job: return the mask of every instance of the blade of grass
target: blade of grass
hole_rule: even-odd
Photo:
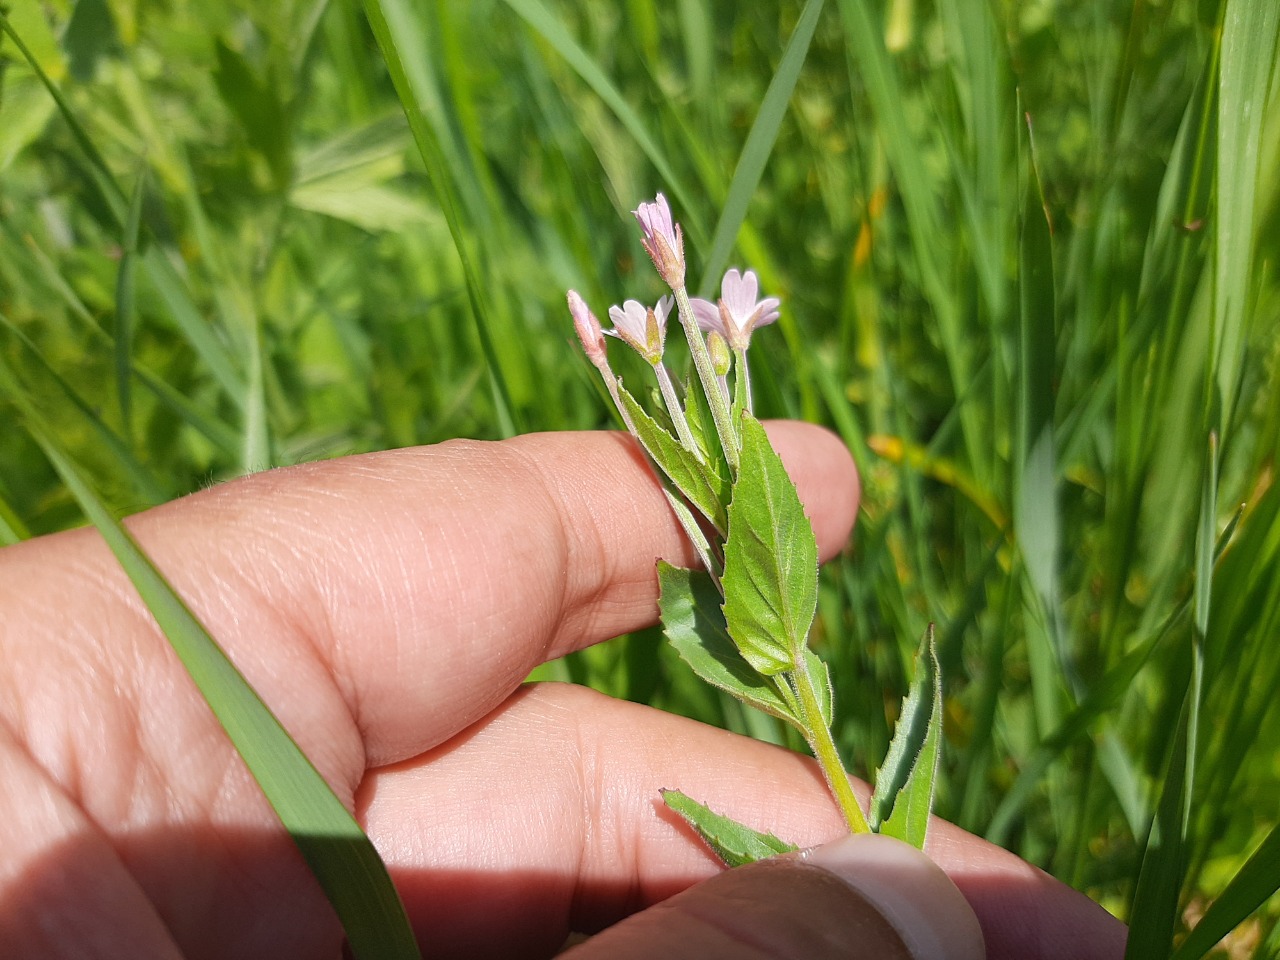
[[[236,454],[239,442],[237,432],[220,418],[204,409],[155,373],[131,359],[132,373],[162,404],[228,454]],[[86,335],[114,354],[116,350],[114,339],[100,327],[85,304],[60,274],[56,265],[31,237],[25,237],[25,245],[42,277],[63,302]],[[1,228],[12,238],[7,224],[0,224]]]
[[[93,408],[57,370],[30,339],[4,315],[0,312],[0,327],[8,331],[52,378],[80,415],[90,431],[119,468],[130,484],[144,499],[147,505],[159,504],[171,496],[158,480],[134,455],[125,441],[103,421]],[[0,383],[15,402],[20,402],[26,393],[6,362],[0,359]]]
[[[1228,0],[1225,8],[1219,81],[1218,146],[1218,170],[1231,173],[1217,178],[1216,241],[1214,265],[1214,364],[1223,426],[1230,423],[1240,379],[1248,315],[1261,138],[1271,80],[1277,69],[1277,38],[1280,33],[1280,3],[1258,3],[1253,0]]]
[[[4,495],[0,491],[0,545],[10,545],[27,539],[31,536],[30,532]]]
[[[1125,954],[1126,960],[1169,955],[1178,918],[1179,899],[1185,881],[1189,850],[1189,829],[1195,786],[1200,710],[1204,684],[1204,639],[1208,631],[1211,608],[1218,479],[1218,451],[1216,437],[1211,435],[1205,458],[1196,549],[1195,581],[1193,586],[1191,671],[1158,804],[1151,824],[1138,873],[1130,915],[1130,931]]]
[[[1204,955],[1280,888],[1280,826],[1275,826],[1211,905],[1173,955],[1173,960],[1197,960]]]
[[[639,113],[634,109],[594,59],[580,46],[567,29],[540,0],[505,0],[506,4],[542,36],[611,110],[653,165],[664,185],[680,203],[679,219],[696,246],[703,246],[706,238],[706,228],[699,212],[702,206],[696,203],[694,194],[670,165]]]
[[[493,337],[486,283],[471,252],[467,229],[462,220],[443,152],[423,112],[426,104],[423,93],[414,84],[401,54],[400,35],[391,25],[391,19],[398,24],[411,22],[411,14],[399,0],[364,0],[365,12],[391,76],[414,138],[440,202],[462,266],[473,318],[489,371],[495,407],[502,434],[507,437],[523,431],[524,425],[512,403],[510,391],[498,359]]]
[[[1190,705],[1195,689],[1192,683],[1187,689],[1171,746],[1158,805],[1146,838],[1129,915],[1129,932],[1124,960],[1150,960],[1168,956],[1177,919],[1178,903],[1185,870],[1187,811],[1190,795],[1188,770]]]
[[[139,232],[142,206],[146,182],[146,167],[144,161],[140,166],[127,211],[122,240],[122,249],[116,285],[115,336],[115,370],[117,391],[125,440],[129,441],[133,433],[131,379],[133,332],[136,320],[136,268],[139,250]]]
[[[384,864],[370,840],[297,745],[119,521],[114,518],[83,475],[28,409],[29,431],[115,555],[254,776],[329,899],[345,929],[352,954],[359,960],[415,960],[420,956],[402,904]]]
[[[148,278],[169,309],[172,320],[231,400],[238,405],[244,402],[244,388],[241,376],[231,355],[199,313],[177,271],[155,244],[148,247],[140,260]],[[124,193],[116,183],[104,160],[59,89],[44,71],[13,28],[4,12],[0,9],[0,30],[10,37],[52,98],[77,143],[89,161],[90,175],[99,194],[123,228],[127,220],[128,210]]]
[[[769,85],[740,154],[704,264],[703,276],[698,288],[700,297],[711,297],[716,290],[748,208],[773,149],[791,97],[803,67],[825,0],[808,0],[789,39],[778,67]]]

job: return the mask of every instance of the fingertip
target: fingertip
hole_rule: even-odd
[[[901,937],[914,960],[984,960],[986,954],[982,930],[977,917],[962,893],[939,866],[920,850],[892,837],[872,834],[849,835],[802,854],[804,861],[836,874],[880,912]]]

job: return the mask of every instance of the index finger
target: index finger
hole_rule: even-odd
[[[308,753],[323,758],[354,720],[369,766],[418,754],[488,713],[541,661],[653,622],[657,614],[655,562],[659,557],[690,566],[694,560],[652,473],[631,439],[615,433],[536,434],[499,442],[457,441],[272,471],[223,485],[137,516],[128,522],[140,542]],[[34,597],[46,630],[84,636],[86,618],[108,623],[137,600],[99,540],[83,530],[6,551],[16,603]],[[772,433],[806,504],[824,555],[830,556],[846,541],[857,505],[857,476],[844,446],[827,431],[803,423],[774,424]],[[87,597],[84,584],[97,580],[102,589]]]

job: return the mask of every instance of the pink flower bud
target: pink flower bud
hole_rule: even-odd
[[[633,213],[640,225],[644,235],[642,242],[660,276],[673,290],[685,286],[685,264],[682,231],[680,225],[673,222],[669,206],[663,194],[658,193],[654,201],[649,203],[641,203]]]
[[[603,332],[600,324],[577,291],[569,290],[567,296],[568,305],[575,325],[575,329],[587,356],[596,367],[602,369],[607,368],[607,357]]]

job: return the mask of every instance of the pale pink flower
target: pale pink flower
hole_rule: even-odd
[[[610,307],[609,314],[615,325],[613,329],[602,331],[606,334],[621,339],[655,365],[661,361],[665,340],[667,319],[674,301],[674,297],[666,296],[660,299],[655,308],[649,308],[635,300],[628,300],[620,307],[615,305]]]
[[[644,235],[642,242],[660,276],[673,290],[684,286],[685,279],[685,264],[682,231],[679,223],[674,223],[668,203],[663,194],[658,193],[654,201],[649,203],[641,203],[633,213],[640,225]]]
[[[757,328],[774,322],[779,318],[780,299],[772,297],[758,300],[759,284],[757,275],[751,269],[741,274],[735,267],[726,272],[722,281],[722,295],[717,305],[702,299],[692,299],[691,304],[700,328],[705,332],[715,332],[721,335],[735,351],[744,351],[748,348],[752,332]]]
[[[597,368],[604,369],[608,367],[606,350],[601,325],[580,295],[575,290],[569,290],[567,296],[568,305],[575,325],[575,329],[587,356]]]

